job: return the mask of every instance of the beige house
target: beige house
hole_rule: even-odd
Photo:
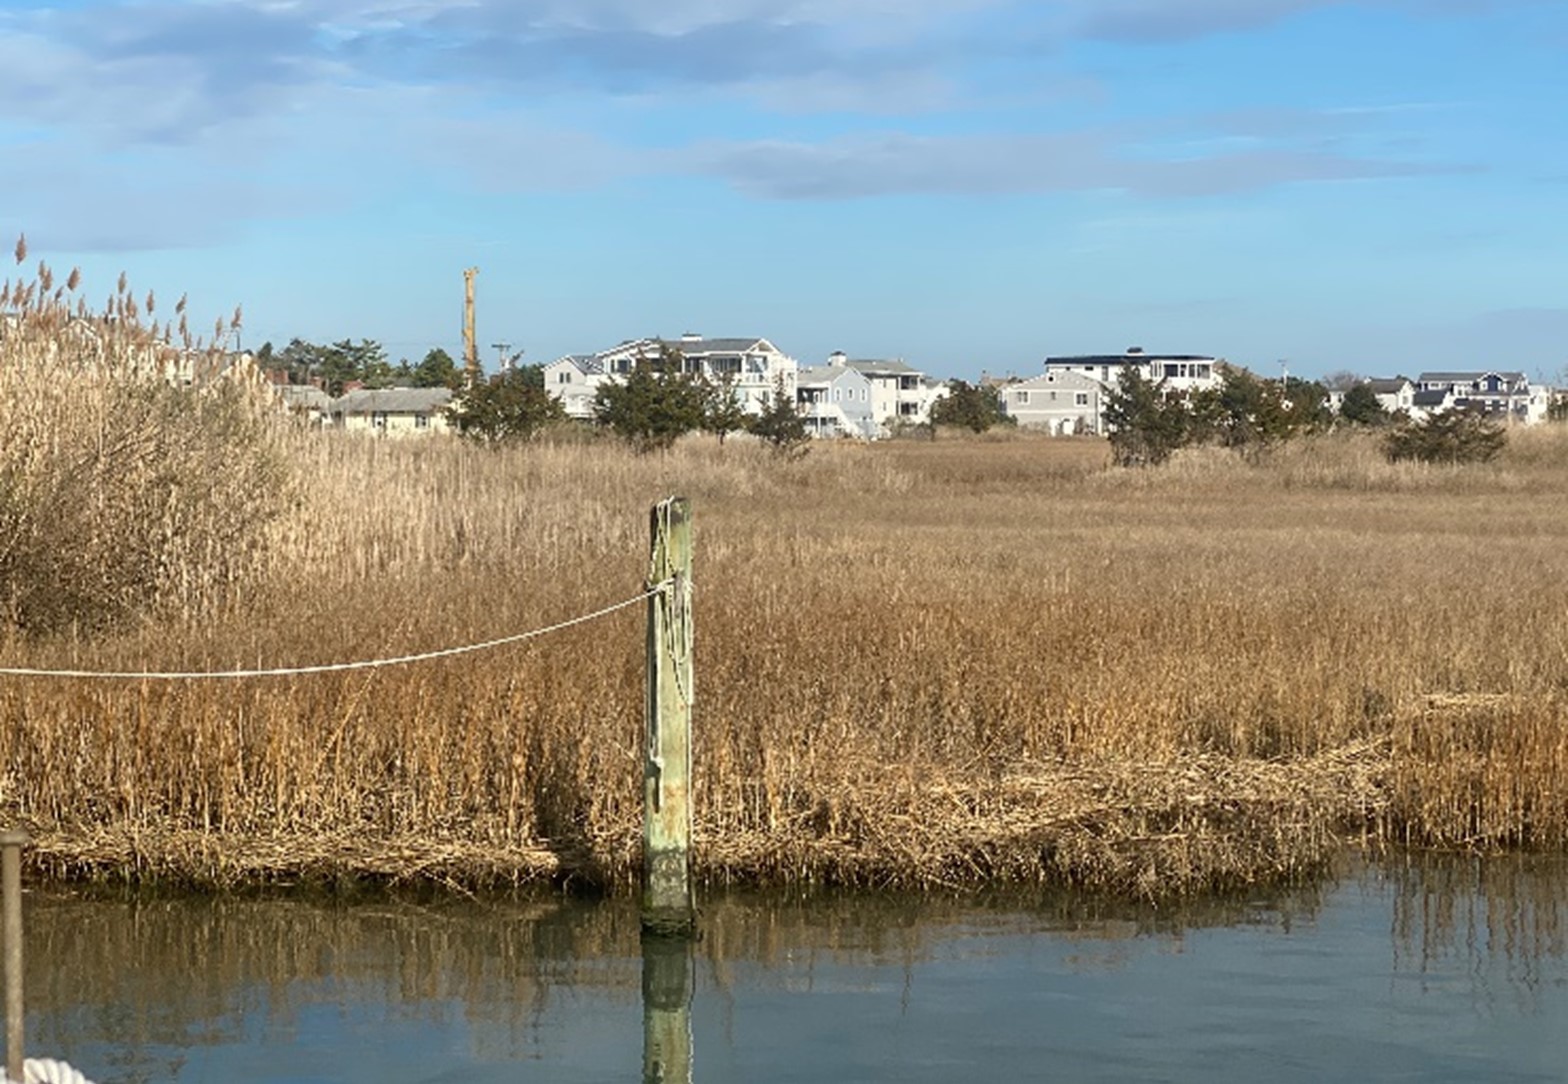
[[[412,436],[449,431],[446,409],[454,393],[448,388],[391,388],[387,389],[363,389],[347,393],[333,402],[330,409],[331,423],[345,431],[371,433],[384,436]]]
[[[1096,434],[1101,432],[1100,418],[1105,387],[1097,379],[1081,373],[1062,370],[1048,372],[1032,379],[1012,382],[999,388],[1003,412],[1015,420],[1020,427],[1046,431],[1052,435]]]

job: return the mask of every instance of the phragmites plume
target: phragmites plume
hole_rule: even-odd
[[[18,239],[15,250],[15,260],[18,265],[22,264],[25,260],[27,256],[27,247],[25,234],[21,234]]]
[[[237,330],[241,328],[243,323],[243,309],[242,305],[236,305],[229,324],[231,330]]]
[[[221,317],[215,321],[214,330],[214,341],[216,342],[222,338],[224,334],[224,322]]]
[[[146,312],[150,315],[155,311],[155,296],[153,291],[149,290],[146,296],[144,307]]]
[[[81,272],[79,267],[73,267],[66,281],[66,286],[67,290],[74,292],[79,286],[81,279]]]
[[[184,314],[186,309],[187,301],[187,295],[183,293],[180,298],[175,307],[176,314]]]
[[[40,261],[38,268],[37,276],[40,284],[40,289],[42,293],[46,293],[51,290],[53,282],[53,273],[44,261]]]
[[[126,274],[123,270],[119,276],[117,284],[117,294],[125,294],[128,290],[128,279]]]

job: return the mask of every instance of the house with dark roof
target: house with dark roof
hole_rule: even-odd
[[[1422,393],[1445,392],[1450,397],[1454,408],[1477,411],[1501,420],[1522,424],[1534,424],[1546,420],[1550,396],[1550,390],[1543,386],[1532,386],[1524,373],[1516,371],[1434,371],[1421,373],[1416,380],[1418,406]]]
[[[689,332],[678,339],[654,337],[627,341],[599,353],[567,355],[545,366],[545,388],[561,401],[569,417],[591,419],[597,389],[605,383],[624,379],[640,361],[656,361],[667,351],[679,352],[684,372],[703,375],[716,384],[726,384],[747,412],[759,416],[770,396],[779,386],[789,398],[795,398],[798,363],[766,339],[741,337],[709,338]]]

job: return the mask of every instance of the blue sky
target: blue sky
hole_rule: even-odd
[[[478,336],[489,365],[501,340],[538,362],[651,334],[761,335],[807,363],[840,348],[855,356],[898,356],[941,376],[1036,372],[1044,355],[1125,349],[1213,353],[1264,371],[1412,373],[1424,368],[1505,367],[1559,379],[1568,352],[1568,4],[1547,0],[234,0],[137,3],[0,1],[0,238],[25,232],[34,255],[85,271],[89,299],[108,295],[119,272],[163,297],[189,292],[193,313],[216,317],[244,304],[244,344],[370,337],[414,361],[433,345],[460,353],[463,267],[478,266]]]

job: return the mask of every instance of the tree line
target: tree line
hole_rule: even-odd
[[[433,348],[416,364],[404,358],[393,364],[381,344],[368,338],[355,341],[347,339],[328,344],[318,344],[295,337],[283,349],[275,349],[270,341],[263,344],[253,355],[257,366],[263,370],[285,372],[290,384],[300,385],[319,384],[330,396],[340,396],[351,383],[374,389],[396,387],[459,388],[463,381],[463,370],[444,349]],[[537,382],[543,386],[542,366],[528,366],[538,371]]]
[[[1357,383],[1346,391],[1339,411],[1333,411],[1323,383],[1296,379],[1272,382],[1238,367],[1224,366],[1217,387],[1190,391],[1170,389],[1164,381],[1149,381],[1136,367],[1127,366],[1119,383],[1106,393],[1103,415],[1115,463],[1127,467],[1161,465],[1184,446],[1217,445],[1251,456],[1296,438],[1342,427],[1381,430],[1383,452],[1391,461],[1410,459],[1431,462],[1478,462],[1494,458],[1507,440],[1502,427],[1476,410],[1453,410],[1416,419],[1387,411],[1368,384]]]

